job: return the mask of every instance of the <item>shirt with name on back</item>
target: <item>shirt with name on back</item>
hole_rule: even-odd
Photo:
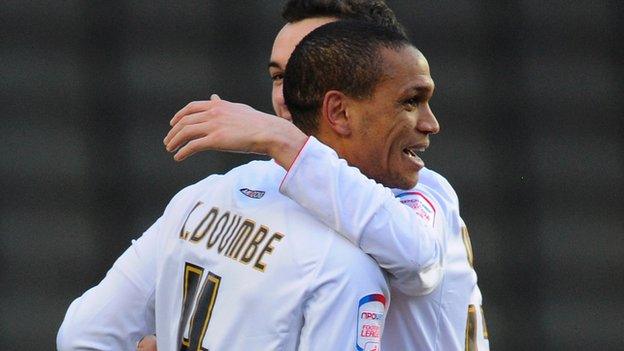
[[[272,161],[254,161],[222,175],[211,176],[183,190],[174,197],[160,218],[118,259],[102,281],[71,304],[57,338],[58,350],[92,349],[103,350],[132,350],[143,335],[155,333],[161,350],[235,350],[378,350],[389,298],[385,277],[376,262],[358,248],[313,217],[303,208],[280,193],[278,187],[286,172]]]

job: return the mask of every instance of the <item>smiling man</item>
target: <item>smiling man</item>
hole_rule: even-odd
[[[386,280],[376,262],[289,198],[280,193],[279,187],[291,182],[284,169],[272,161],[256,161],[236,168],[224,175],[213,175],[177,194],[167,207],[162,217],[118,259],[103,281],[72,303],[58,335],[57,343],[60,350],[90,349],[105,350],[128,350],[142,336],[155,329],[160,350],[379,350],[389,301]],[[419,166],[402,151],[427,135],[415,130],[418,121],[436,128],[434,115],[418,108],[405,94],[429,76],[426,61],[401,33],[382,26],[360,22],[337,21],[318,28],[307,36],[295,51],[287,69],[284,87],[288,104],[299,108],[292,110],[293,122],[309,127],[320,140],[334,146],[354,166],[372,170],[378,160],[387,160],[375,176],[388,185],[415,184]],[[387,268],[408,292],[422,293],[440,280],[426,281],[427,270],[432,270],[437,278],[441,248],[432,228],[418,222],[419,237],[407,246],[414,257],[409,265]],[[389,196],[402,212],[408,214],[412,211]],[[353,74],[341,77],[331,72],[344,72],[349,67]],[[371,148],[361,144],[363,140],[372,141]],[[383,197],[391,193],[380,187]],[[432,89],[430,78],[425,83]]]
[[[341,47],[334,52],[321,52],[328,49],[316,40],[311,39],[300,45],[299,52],[289,60],[285,82],[284,95],[295,125],[308,135],[313,135],[369,177],[386,186],[407,189],[416,186],[419,172],[425,165],[415,152],[427,149],[429,135],[439,132],[439,125],[428,104],[433,92],[434,86],[425,57],[414,47],[406,44],[401,47],[385,47],[377,53],[362,52],[364,49],[354,45]],[[350,66],[339,64],[346,54],[367,56],[368,62]],[[342,75],[327,68],[339,68],[352,78],[347,79]],[[301,77],[303,81],[295,81]]]
[[[165,140],[168,150],[175,152],[175,160],[182,160],[196,152],[208,149],[227,150],[267,154],[288,171],[280,190],[369,254],[388,272],[392,290],[392,300],[383,340],[385,350],[489,350],[488,334],[483,314],[468,231],[459,213],[458,199],[450,184],[440,175],[426,168],[418,155],[428,147],[429,135],[440,130],[428,104],[434,87],[426,60],[413,46],[405,53],[413,65],[403,66],[396,52],[382,52],[384,59],[400,61],[384,68],[379,88],[392,79],[411,78],[380,90],[371,95],[362,95],[357,99],[344,99],[339,93],[321,97],[313,91],[315,84],[312,78],[299,94],[291,97],[287,106],[283,97],[284,75],[289,57],[299,40],[316,27],[340,19],[358,17],[342,10],[347,3],[374,6],[384,3],[377,1],[288,1],[283,16],[288,22],[275,39],[268,70],[273,81],[272,101],[276,114],[284,119],[272,118],[245,105],[219,100],[192,102],[177,113],[171,121],[172,128]],[[291,110],[298,109],[305,114],[307,108],[323,101],[323,108],[316,115],[323,116],[349,105],[348,113],[323,121],[340,133],[335,139],[322,141],[336,149],[338,153],[284,120],[292,118]],[[306,72],[311,77],[333,76],[339,81],[360,73],[355,67],[343,67],[343,71],[329,74]],[[346,152],[350,153],[349,165],[358,165],[365,175],[397,189],[388,192],[340,159]],[[326,129],[295,118],[295,124],[311,135]],[[390,10],[383,5],[387,15],[384,24],[401,29]],[[344,123],[355,111],[367,117],[348,125]],[[347,145],[344,141],[351,136],[360,138],[357,144]],[[430,228],[434,233],[434,243],[426,240]],[[394,116],[390,119],[373,120],[375,116]],[[375,158],[366,158],[378,148]],[[363,133],[354,136],[354,127]],[[383,103],[373,106],[374,99]]]

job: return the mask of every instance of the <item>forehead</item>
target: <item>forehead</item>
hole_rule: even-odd
[[[388,87],[401,92],[410,91],[433,91],[434,87],[434,82],[431,77],[428,62],[422,53],[412,46],[405,46],[397,50],[383,48],[381,54],[383,61],[383,72],[381,80],[376,88]]]
[[[280,68],[284,69],[289,59],[297,44],[308,34],[315,29],[327,23],[333,22],[337,20],[337,18],[329,17],[319,17],[317,18],[309,18],[297,22],[287,23],[280,31],[277,35],[274,42],[270,60],[270,66],[277,66]]]

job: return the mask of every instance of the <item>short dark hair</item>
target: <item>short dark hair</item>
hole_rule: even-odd
[[[384,0],[288,0],[284,6],[282,12],[282,17],[288,22],[297,22],[308,18],[325,17],[333,17],[341,19],[351,19],[369,22],[392,28],[406,36],[405,28],[398,21],[393,11],[387,5]]]
[[[319,27],[306,36],[297,46],[290,58],[285,71],[283,92],[286,104],[293,118],[293,123],[308,135],[314,135],[318,130],[320,111],[326,92],[333,90],[340,91],[350,97],[358,99],[370,98],[383,75],[383,67],[382,48],[397,50],[411,45],[410,41],[401,33],[373,23],[358,21],[337,21]]]

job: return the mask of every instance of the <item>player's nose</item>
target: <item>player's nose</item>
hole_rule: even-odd
[[[437,134],[440,130],[440,126],[436,117],[431,109],[429,104],[426,104],[421,111],[418,121],[417,125],[417,129],[421,132],[427,134]]]

